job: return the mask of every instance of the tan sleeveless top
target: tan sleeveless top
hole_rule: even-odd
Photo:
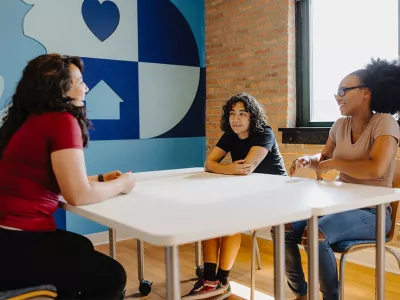
[[[399,145],[400,133],[399,125],[392,115],[384,113],[375,113],[372,117],[367,126],[356,143],[352,143],[351,138],[351,117],[343,117],[338,119],[333,125],[328,136],[336,143],[336,147],[333,153],[333,158],[336,158],[346,160],[357,160],[368,159],[375,140],[379,136],[387,135],[392,136],[397,139]],[[341,172],[339,174],[337,180],[349,183],[353,183],[369,185],[392,187],[392,183],[396,164],[396,156],[397,152],[395,152],[390,165],[382,177],[374,179],[358,179],[345,174]]]

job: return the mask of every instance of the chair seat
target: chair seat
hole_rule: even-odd
[[[349,251],[352,248],[356,246],[360,246],[364,245],[366,246],[368,245],[375,246],[376,242],[376,240],[351,240],[349,241],[343,241],[332,245],[331,247],[334,252],[341,253],[345,253]],[[386,242],[390,240],[388,239],[390,238],[386,237]]]
[[[26,288],[18,289],[14,290],[0,291],[0,300],[7,299],[13,299],[14,297],[21,300],[20,296],[24,296],[23,300],[24,299],[29,299],[31,298],[43,296],[44,297],[48,297],[52,299],[56,297],[57,295],[57,290],[55,286],[51,285],[41,285],[43,286],[38,286]]]

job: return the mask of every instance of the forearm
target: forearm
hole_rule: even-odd
[[[88,176],[88,180],[91,182],[98,182],[98,175],[90,175],[92,176]]]
[[[332,164],[333,168],[340,172],[352,177],[359,179],[375,179],[383,176],[384,170],[381,168],[379,168],[379,164],[371,159],[360,160],[356,161],[351,161],[339,159],[332,159]]]
[[[89,181],[90,188],[83,192],[73,201],[73,205],[85,205],[94,203],[101,202],[108,199],[118,195],[122,192],[123,188],[123,182],[117,179],[107,182],[103,182]]]
[[[217,162],[209,161],[207,161],[204,166],[206,172],[210,172],[215,173],[229,175],[233,175],[230,169],[231,169],[229,164],[221,164]]]

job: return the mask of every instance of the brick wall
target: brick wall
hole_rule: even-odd
[[[286,127],[295,125],[295,53],[294,0],[206,0],[206,50],[207,84],[206,126],[207,152],[215,145],[222,133],[219,128],[219,123],[222,104],[232,95],[242,91],[248,92],[254,96],[264,105],[269,123],[273,128],[279,144],[282,136],[278,131],[278,127]],[[280,144],[280,149],[287,165],[301,153],[314,153],[320,151],[321,146],[289,145]],[[301,176],[310,176],[307,172],[302,172]]]
[[[231,96],[239,92],[244,91],[253,95],[264,105],[269,123],[273,128],[287,168],[298,155],[318,153],[322,150],[322,146],[310,145],[293,145],[281,144],[281,135],[278,131],[279,127],[294,126],[296,117],[295,86],[295,47],[294,0],[205,0],[206,32],[207,102],[206,109],[206,127],[207,153],[211,150],[222,134],[219,125],[222,104]],[[314,171],[302,170],[298,175],[303,177],[315,177]],[[332,179],[336,176],[336,172],[331,172],[326,175],[327,179]]]

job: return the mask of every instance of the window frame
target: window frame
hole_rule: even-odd
[[[295,0],[295,43],[296,51],[295,55],[296,59],[296,127],[318,127],[322,128],[331,127],[334,123],[333,121],[321,122],[311,122],[311,105],[310,96],[312,88],[312,58],[311,56],[312,42],[310,38],[310,34],[312,27],[312,12],[311,8],[312,4],[312,0]],[[398,8],[399,20],[398,18],[399,36],[400,34],[400,0],[398,0]],[[398,53],[400,53],[400,39],[399,37]]]

